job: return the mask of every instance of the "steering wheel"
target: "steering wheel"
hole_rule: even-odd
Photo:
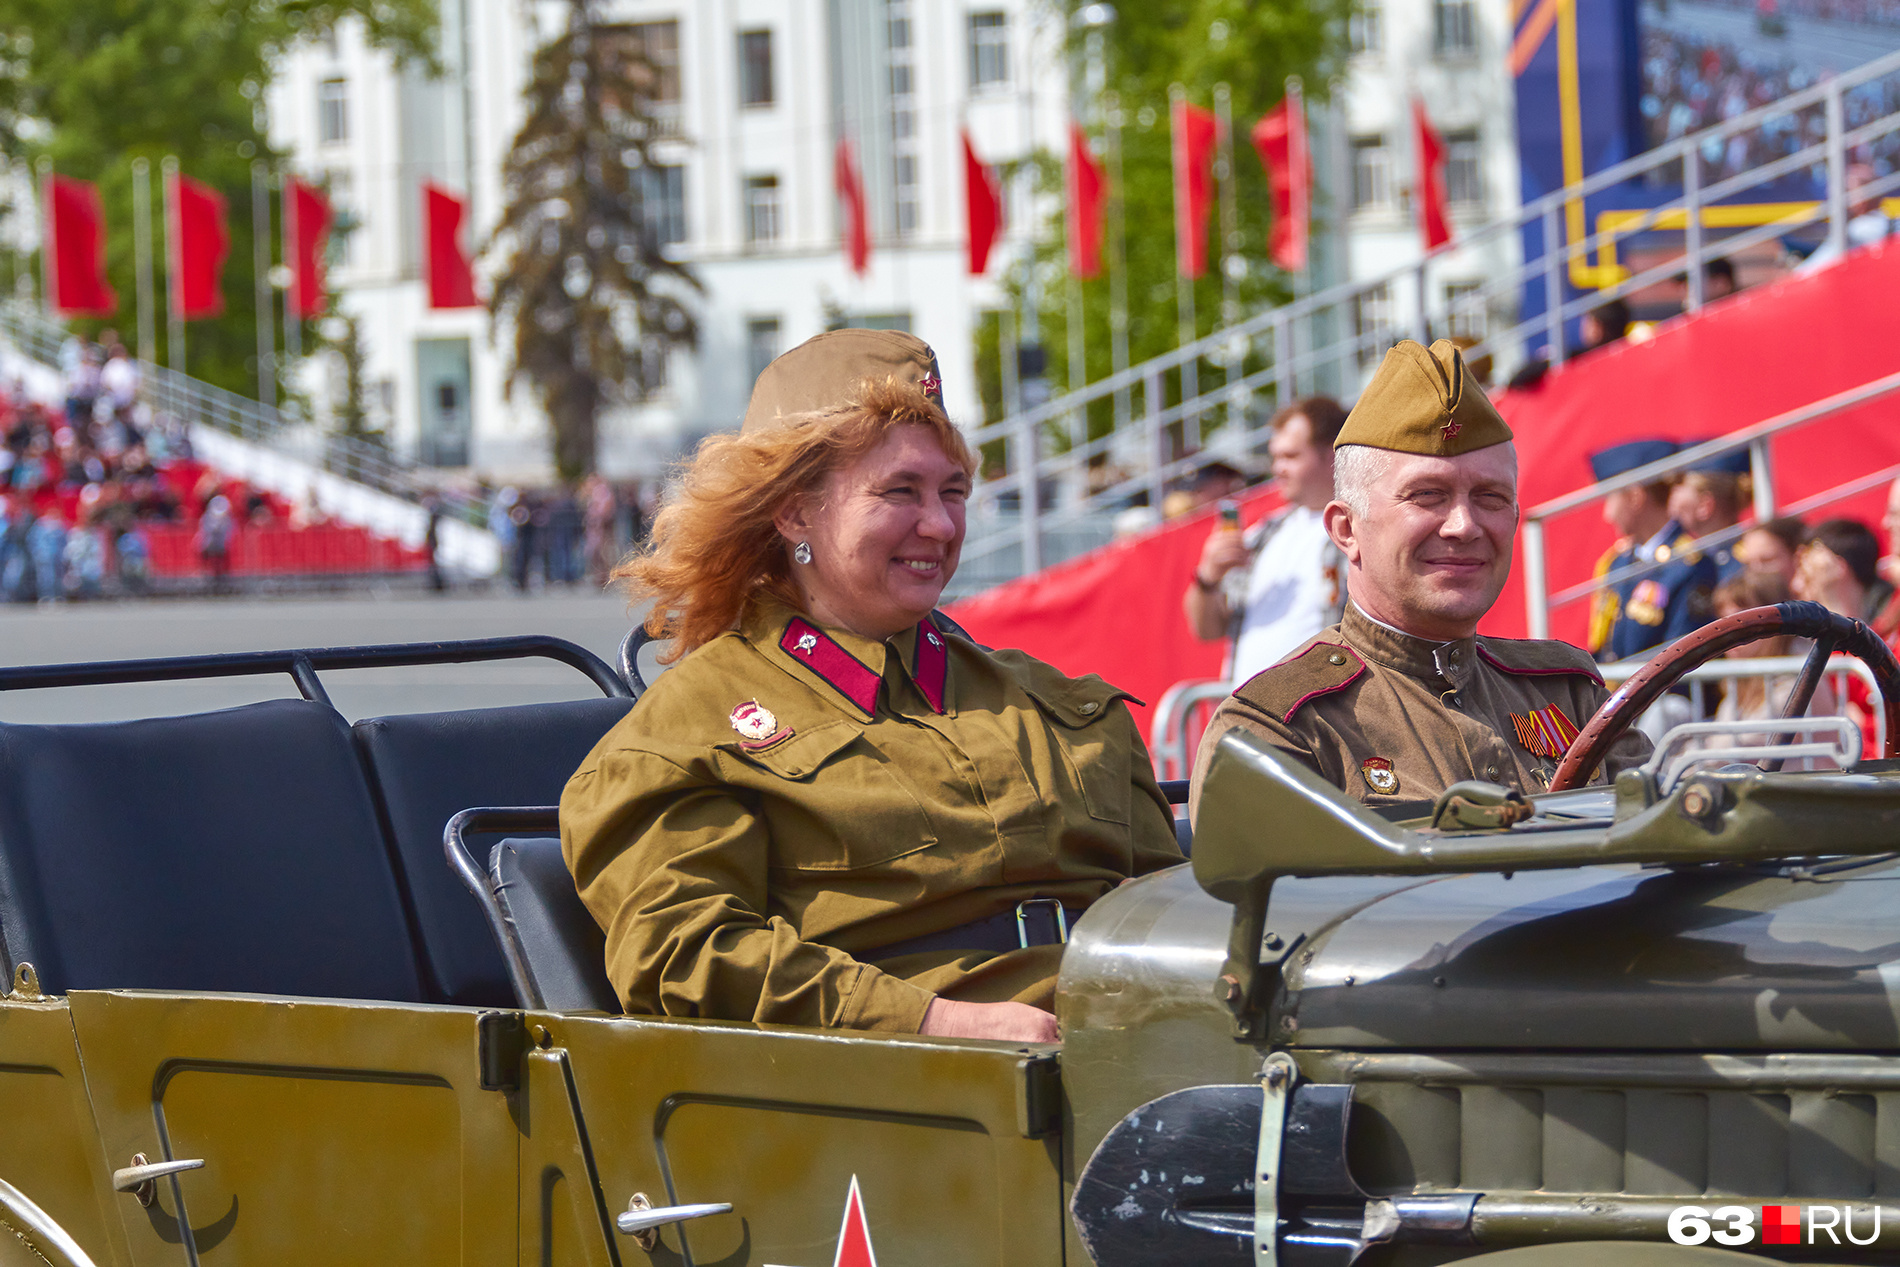
[[[1660,651],[1610,696],[1576,738],[1550,781],[1551,792],[1582,787],[1620,737],[1649,706],[1690,671],[1734,647],[1782,634],[1810,639],[1815,643],[1799,675],[1783,717],[1803,717],[1832,654],[1838,650],[1857,656],[1871,671],[1882,695],[1887,729],[1885,757],[1900,757],[1900,663],[1887,645],[1862,622],[1833,613],[1817,602],[1795,601],[1745,610],[1714,621]],[[1779,760],[1766,768],[1779,769]]]

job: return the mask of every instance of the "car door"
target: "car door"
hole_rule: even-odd
[[[151,1161],[192,1159],[204,1165],[159,1181],[150,1206],[120,1195],[118,1211],[134,1267],[189,1262],[282,1267],[349,1262],[500,1264],[515,1261],[518,1137],[508,1085],[482,1086],[487,1017],[518,1022],[518,1015],[456,1008],[224,995],[76,991],[70,996],[73,1022],[105,1154],[112,1166],[126,1166],[137,1153]]]

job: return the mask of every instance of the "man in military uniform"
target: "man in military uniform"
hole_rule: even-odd
[[[1216,744],[1237,727],[1273,745],[1363,802],[1389,805],[1433,799],[1455,782],[1478,778],[1532,792],[1543,791],[1569,745],[1607,697],[1600,677],[1586,653],[1563,642],[1477,638],[1476,624],[1495,602],[1508,574],[1518,514],[1516,458],[1511,431],[1467,372],[1457,348],[1442,339],[1428,349],[1407,340],[1391,350],[1336,440],[1336,497],[1325,509],[1327,529],[1347,558],[1349,605],[1342,620],[1239,688],[1218,710],[1203,740],[1195,775],[1194,804]],[[1648,742],[1632,734],[1617,743],[1602,773],[1613,774],[1647,756]]]
[[[1712,615],[1712,593],[1717,580],[1717,563],[1693,549],[1694,538],[1670,513],[1672,484],[1663,481],[1621,487],[1605,497],[1604,516],[1620,537],[1598,562],[1595,575],[1602,577],[1632,565],[1655,563],[1656,567],[1640,575],[1626,578],[1599,592],[1591,613],[1589,649],[1600,662],[1623,660],[1674,641],[1707,623]],[[1599,481],[1608,480],[1671,456],[1679,447],[1666,440],[1638,440],[1618,445],[1591,455],[1592,474]]]
[[[1752,489],[1750,454],[1746,448],[1715,455],[1692,466],[1672,488],[1668,500],[1668,511],[1688,536],[1698,540],[1737,526],[1750,501]],[[1714,566],[1714,585],[1722,585],[1745,570],[1742,561],[1734,556],[1734,541],[1706,551]]]

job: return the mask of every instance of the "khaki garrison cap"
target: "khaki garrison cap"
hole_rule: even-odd
[[[1438,340],[1428,350],[1413,340],[1403,340],[1390,349],[1380,367],[1352,409],[1335,442],[1335,447],[1356,444],[1402,452],[1449,457],[1513,440],[1513,433],[1492,405],[1481,386],[1471,378],[1457,347],[1448,340]]]
[[[781,418],[848,406],[864,381],[895,377],[917,384],[936,405],[942,406],[941,384],[935,355],[929,345],[908,332],[849,328],[820,333],[776,358],[760,373],[743,420],[742,432],[750,434],[775,425]]]

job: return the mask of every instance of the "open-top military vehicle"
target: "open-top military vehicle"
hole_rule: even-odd
[[[1073,929],[1059,984],[1059,1047],[621,1016],[600,971],[600,934],[573,896],[545,810],[585,751],[632,703],[624,677],[571,643],[525,639],[0,670],[0,689],[287,672],[304,698],[115,724],[0,725],[0,938],[12,987],[0,1007],[0,1261],[71,1264],[517,1263],[733,1265],[1423,1263],[1482,1257],[1552,1263],[1721,1259],[1723,1244],[1862,1262],[1900,1252],[1900,767],[1900,664],[1862,627],[1801,603],[1732,616],[1657,657],[1587,727],[1546,796],[1469,783],[1404,813],[1374,813],[1242,736],[1223,738],[1201,799],[1191,865],[1125,885]],[[1837,648],[1863,657],[1882,692],[1887,752],[1861,761],[1859,731],[1826,720],[1790,722],[1784,744],[1702,753],[1681,733],[1610,788],[1579,787],[1608,742],[1684,670],[1738,642],[1780,631],[1818,639],[1799,698]],[[343,721],[320,678],[335,669],[549,654],[591,675],[600,700]],[[1782,760],[1826,756],[1841,770],[1782,773]]]

